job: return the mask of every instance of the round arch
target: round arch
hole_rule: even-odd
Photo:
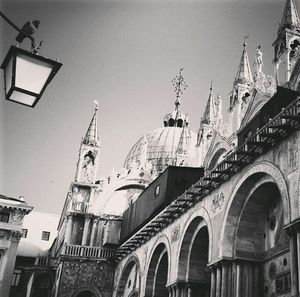
[[[199,222],[202,220],[201,225],[206,226],[208,230],[209,243],[208,260],[210,263],[212,255],[213,239],[213,234],[211,221],[209,215],[209,214],[206,209],[202,206],[197,206],[196,208],[192,208],[188,213],[188,220],[185,222],[184,227],[181,232],[179,243],[179,247],[178,252],[176,256],[176,263],[174,260],[175,268],[177,269],[176,274],[178,279],[182,280],[182,277],[185,272],[179,271],[180,261],[180,253],[182,248],[185,243],[184,244],[185,237],[187,233],[189,228],[194,228],[190,226],[194,220],[198,218]]]
[[[278,189],[279,195],[280,195],[283,207],[283,225],[287,224],[290,220],[290,204],[287,187],[284,177],[280,170],[270,162],[262,161],[263,162],[258,162],[250,166],[246,172],[238,179],[232,189],[227,207],[225,213],[220,236],[220,247],[219,257],[227,257],[231,258],[234,257],[234,251],[235,245],[233,244],[240,216],[249,198],[263,183],[273,183]]]
[[[170,254],[168,248],[166,244],[167,239],[164,235],[163,237],[159,238],[157,242],[152,250],[151,255],[149,259],[146,276],[145,291],[144,297],[161,296],[168,296],[168,292],[166,288],[169,279],[170,263]]]
[[[85,287],[80,287],[79,289],[75,290],[71,296],[74,297],[102,297],[101,293],[95,288],[93,287],[87,286],[83,286]]]
[[[208,152],[206,155],[204,162],[204,166],[209,170],[213,169],[217,164],[223,154],[229,151],[230,149],[227,143],[225,142],[218,142],[213,148],[211,153]]]
[[[132,255],[127,261],[123,269],[118,283],[117,292],[117,296],[125,296],[125,289],[130,290],[128,297],[129,296],[139,296],[140,284],[140,262],[137,256],[136,255]],[[129,279],[132,274],[133,278],[133,281]]]

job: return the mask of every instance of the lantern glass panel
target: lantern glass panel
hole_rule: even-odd
[[[12,83],[12,71],[13,61],[12,57],[9,61],[5,70],[5,82],[6,92],[8,92],[11,87]]]
[[[16,58],[16,73],[15,86],[18,88],[24,89],[37,94],[40,94],[54,66],[45,62],[26,56],[22,54],[18,54]]]
[[[31,106],[33,105],[37,98],[34,96],[30,95],[14,90],[11,95],[10,98],[10,100],[12,100],[26,105]]]

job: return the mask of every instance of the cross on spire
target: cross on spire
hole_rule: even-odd
[[[183,92],[188,86],[185,81],[183,76],[182,75],[183,68],[180,68],[179,75],[177,75],[173,78],[172,83],[174,87],[175,94],[176,94],[175,108],[177,111],[181,103],[180,101],[180,97],[183,93]]]

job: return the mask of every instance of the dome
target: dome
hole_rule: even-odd
[[[193,166],[192,158],[196,156],[196,141],[197,137],[195,133],[188,128],[172,127],[163,127],[165,128],[160,128],[146,134],[135,143],[127,155],[124,165],[125,168],[129,169],[140,163],[143,158],[143,155],[146,154],[146,160],[152,163],[158,172],[162,172],[168,165],[179,165],[179,159],[185,158],[186,162],[184,165]]]

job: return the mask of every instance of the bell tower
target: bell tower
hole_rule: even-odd
[[[286,0],[285,6],[282,19],[277,33],[277,37],[273,44],[274,50],[274,74],[277,84],[282,83],[288,82],[290,79],[291,73],[297,59],[298,59],[300,52],[300,22],[297,10],[295,5],[294,0]]]
[[[97,114],[98,106],[96,105],[93,117],[88,128],[87,132],[82,140],[79,152],[79,156],[76,169],[75,182],[90,184],[95,184],[96,175],[97,171],[100,148],[100,144],[98,132]]]

